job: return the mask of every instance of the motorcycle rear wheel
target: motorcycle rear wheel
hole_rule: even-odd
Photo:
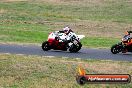
[[[79,51],[81,49],[82,45],[79,41],[78,46],[74,45],[76,44],[72,44],[70,48],[69,47],[69,51],[72,53],[75,53]]]

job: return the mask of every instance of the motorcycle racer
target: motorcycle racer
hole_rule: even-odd
[[[66,42],[68,42],[73,34],[73,32],[70,27],[66,27],[64,28],[63,29],[63,30],[65,34],[66,38],[65,39]]]
[[[56,37],[54,38],[59,41],[59,45],[61,46],[64,42],[65,44],[66,49],[64,50],[67,50],[68,44],[70,41],[71,35],[72,37],[72,32],[73,32],[70,27],[67,26],[65,27],[61,30],[60,31],[56,31],[54,32]]]
[[[70,27],[67,26],[63,28],[64,29],[60,31],[56,31],[55,33],[56,35],[56,39],[58,39],[60,43],[61,42],[69,42],[71,36],[73,32]]]
[[[127,48],[130,47],[132,47],[132,37],[130,35],[132,32],[132,31],[126,31],[126,35],[125,35],[127,38],[124,48],[122,52],[123,53],[124,53],[128,52]]]
[[[127,37],[128,35],[128,41],[126,45],[129,46],[131,46],[132,44],[132,37],[130,35],[132,32],[132,31],[127,31],[126,34]]]

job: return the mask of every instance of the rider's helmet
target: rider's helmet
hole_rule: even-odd
[[[129,35],[131,34],[127,31],[126,30],[125,35]]]
[[[67,26],[63,28],[64,33],[68,35],[70,32],[73,32],[70,27]]]
[[[130,34],[127,30],[125,33],[125,35],[122,39],[122,42],[127,43],[131,37],[130,38]]]

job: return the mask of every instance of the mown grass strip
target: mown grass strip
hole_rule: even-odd
[[[48,88],[52,87],[57,88],[70,88],[68,87],[78,88],[83,87],[81,88],[93,87],[100,88],[105,87],[109,88],[113,87],[126,88],[130,88],[132,87],[131,85],[132,83],[128,84],[90,84],[82,86],[81,86],[78,84],[77,84],[75,76],[76,76],[78,66],[81,65],[86,69],[87,73],[90,74],[131,74],[132,76],[132,67],[131,69],[132,64],[131,62],[125,61],[121,61],[101,60],[96,60],[88,59],[86,60],[69,58],[65,59],[60,57],[48,57],[32,56],[16,55],[4,54],[0,54],[0,87],[8,88],[6,87],[13,88],[31,88],[29,87],[36,88]]]

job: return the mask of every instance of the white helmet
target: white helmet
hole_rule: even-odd
[[[63,27],[63,30],[66,34],[69,33],[70,29],[69,27],[65,27],[64,29]]]

